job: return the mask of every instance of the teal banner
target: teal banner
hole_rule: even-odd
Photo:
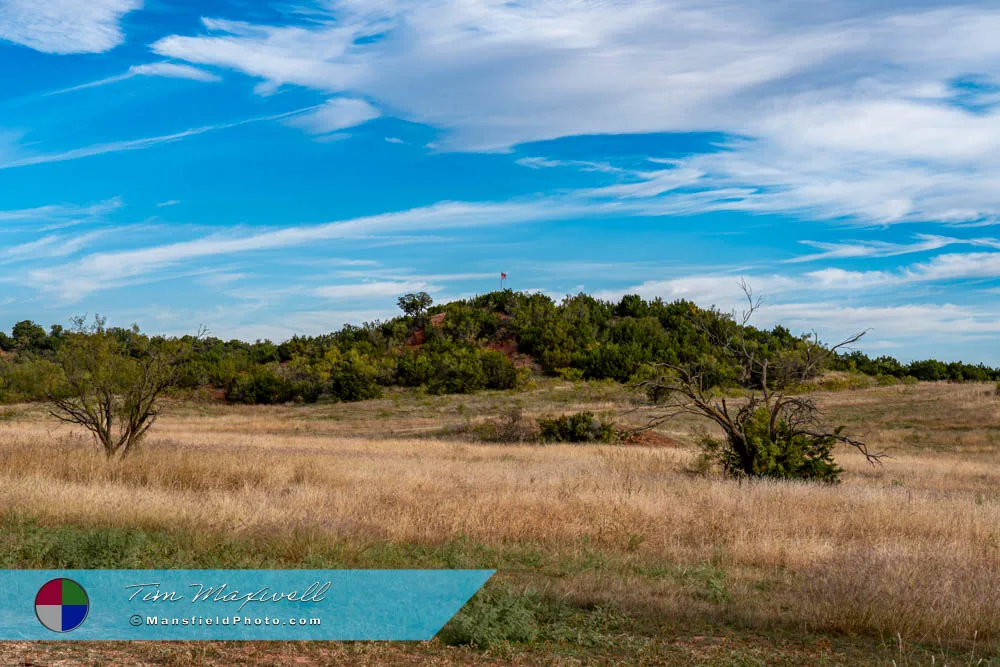
[[[430,640],[495,573],[483,570],[1,570],[0,575],[0,640]]]

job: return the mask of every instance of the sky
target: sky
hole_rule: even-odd
[[[114,324],[167,334],[195,333],[201,325],[220,338],[283,340],[393,316],[398,295],[423,289],[442,302],[498,289],[503,271],[507,287],[561,297],[583,291],[612,300],[629,293],[731,309],[739,306],[742,278],[765,300],[754,322],[833,340],[869,329],[857,348],[874,355],[1000,363],[1000,3],[923,0],[562,0],[198,0],[0,0],[0,329],[24,319],[67,326],[72,315],[102,313]]]

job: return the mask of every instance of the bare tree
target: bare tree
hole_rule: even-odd
[[[160,400],[164,392],[176,383],[178,370],[190,353],[190,343],[174,339],[153,341],[141,335],[137,327],[127,330],[113,330],[105,328],[105,318],[95,316],[93,324],[87,325],[84,317],[74,318],[74,326],[56,357],[62,374],[48,395],[52,405],[51,414],[62,421],[82,426],[91,432],[108,459],[126,456],[136,448],[160,415]]]
[[[841,428],[832,429],[824,424],[819,409],[810,397],[795,392],[795,388],[816,375],[836,352],[860,340],[867,332],[859,332],[831,346],[823,346],[815,332],[800,338],[794,350],[772,350],[750,335],[750,320],[763,303],[744,280],[739,283],[748,302],[740,317],[733,313],[727,316],[716,311],[692,313],[692,322],[705,335],[721,362],[736,373],[736,383],[742,388],[744,396],[734,400],[722,396],[707,376],[714,371],[713,361],[656,365],[658,377],[637,384],[659,405],[659,410],[642,430],[647,430],[681,415],[693,415],[713,421],[724,433],[724,441],[705,439],[706,456],[735,476],[772,476],[816,478],[834,481],[841,470],[832,461],[832,449],[838,442],[854,447],[873,465],[879,464],[884,454],[871,452],[865,443],[844,435]]]

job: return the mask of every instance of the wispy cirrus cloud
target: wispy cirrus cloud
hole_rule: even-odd
[[[920,253],[939,249],[952,245],[962,244],[996,246],[996,241],[971,239],[962,239],[933,235],[917,235],[914,243],[895,243],[876,241],[830,243],[805,240],[799,243],[818,249],[822,252],[795,257],[784,261],[784,263],[800,263],[836,259],[877,258],[891,257],[908,254]]]
[[[216,82],[222,80],[218,75],[189,65],[169,62],[158,62],[139,65],[134,65],[129,68],[128,73],[138,76],[150,76],[186,79],[205,82]]]
[[[517,164],[534,169],[565,167],[569,167],[583,171],[597,172],[613,174],[620,174],[629,172],[625,168],[619,167],[603,162],[579,160],[551,159],[542,157],[527,157],[516,160]]]
[[[335,240],[368,239],[395,233],[467,228],[565,218],[580,213],[582,207],[549,201],[533,202],[479,203],[445,202],[431,206],[311,226],[294,226],[241,235],[236,231],[174,243],[135,249],[94,253],[70,264],[34,269],[27,273],[29,285],[71,302],[93,292],[119,287],[137,278],[203,260],[246,253],[279,250]]]
[[[124,39],[120,23],[125,15],[142,7],[143,0],[4,0],[0,4],[0,38],[21,45],[46,53],[57,54],[88,53],[100,53],[118,46]]]
[[[33,241],[9,246],[0,251],[0,264],[7,264],[32,260],[60,258],[76,254],[103,236],[107,234],[103,229],[77,235],[51,234]]]
[[[100,143],[82,147],[51,153],[42,153],[11,158],[0,163],[0,170],[76,160],[111,153],[116,153],[141,150],[164,144],[175,142],[190,137],[219,129],[223,126],[204,126],[169,134],[129,140]]]
[[[4,223],[7,231],[12,231],[11,223],[41,223],[41,228],[33,224],[31,228],[40,231],[47,231],[101,218],[122,208],[124,203],[121,197],[115,197],[98,203],[86,205],[64,204],[47,205],[16,210],[0,210],[0,223]]]
[[[203,82],[217,82],[222,79],[213,73],[185,64],[158,62],[131,66],[125,73],[46,93],[45,96],[59,95],[104,86],[129,80],[138,77],[159,77],[189,80]]]
[[[10,169],[82,159],[106,154],[144,150],[157,146],[176,142],[192,137],[212,132],[263,122],[281,120],[312,111],[313,106],[282,113],[245,119],[232,122],[193,128],[173,133],[127,140],[99,143],[57,152],[15,155],[8,156],[6,160],[0,161],[0,170]]]

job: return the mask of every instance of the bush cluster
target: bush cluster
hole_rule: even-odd
[[[592,412],[586,411],[552,418],[540,419],[538,423],[542,442],[551,443],[589,443],[596,442],[611,443],[616,442],[621,438],[611,422],[598,419]]]
[[[501,413],[498,417],[486,420],[472,427],[473,434],[482,442],[509,444],[519,444],[537,441],[539,436],[538,426],[533,420],[525,419],[521,408],[511,408]]]
[[[744,428],[748,450],[752,453],[753,459],[748,472],[743,462],[739,460],[735,449],[723,440],[706,436],[702,441],[702,468],[708,468],[717,465],[728,475],[788,479],[804,479],[827,482],[836,482],[842,470],[834,461],[832,452],[837,439],[830,435],[812,435],[795,430],[782,419],[771,429],[771,414],[763,407],[755,412]]]

